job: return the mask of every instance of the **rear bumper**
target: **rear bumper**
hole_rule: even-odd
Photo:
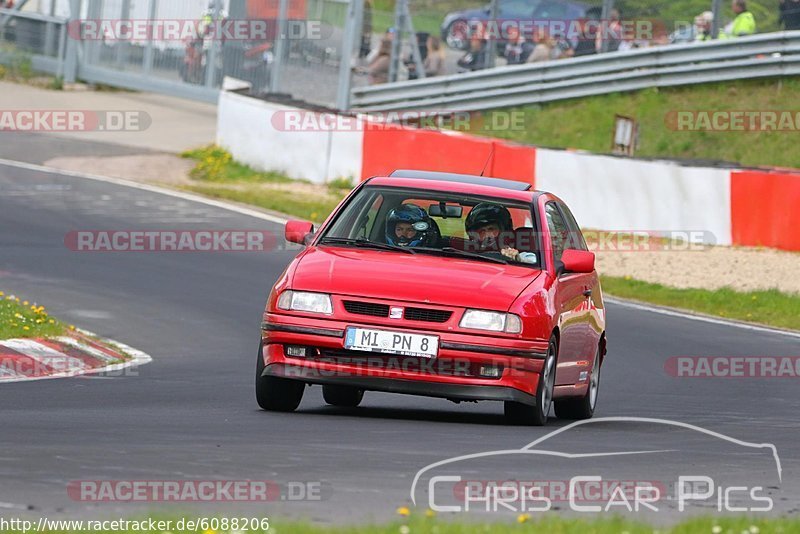
[[[262,330],[264,375],[277,376],[315,384],[340,384],[367,390],[382,391],[461,400],[484,400],[513,401],[535,405],[535,394],[547,349],[547,342],[485,336],[430,330],[414,330],[414,332],[440,336],[439,356],[433,360],[408,359],[366,352],[357,354],[358,358],[327,358],[319,355],[344,353],[344,331],[349,325],[392,330],[384,325],[272,314],[265,314]],[[475,369],[483,366],[502,367],[502,376],[489,378],[469,373],[455,373],[452,369]],[[289,357],[284,349],[287,344],[314,348],[318,357]],[[385,365],[389,360],[398,360],[392,365]]]

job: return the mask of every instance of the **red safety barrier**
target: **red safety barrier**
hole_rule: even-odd
[[[796,251],[800,250],[800,183],[800,174],[757,171],[731,171],[731,200],[732,240],[734,245],[747,246],[761,246]]]
[[[486,167],[485,176],[505,178],[534,184],[535,148],[493,139],[478,137],[459,133],[409,128],[395,125],[378,125],[365,129],[363,145],[362,179],[380,175],[386,175],[397,169],[424,170],[469,174],[479,174]]]

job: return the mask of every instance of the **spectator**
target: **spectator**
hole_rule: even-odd
[[[578,57],[595,54],[597,53],[596,42],[597,35],[596,28],[599,22],[592,20],[583,20],[581,23],[581,30],[574,51],[574,56]]]
[[[710,11],[706,11],[696,17],[694,21],[695,33],[694,41],[701,42],[712,40],[712,30],[714,14]]]
[[[599,54],[603,52],[604,41],[606,41],[607,52],[614,52],[618,50],[622,39],[622,28],[620,11],[615,8],[610,11],[609,21],[602,23],[595,41],[596,50]]]
[[[440,38],[433,36],[428,36],[427,43],[428,53],[424,63],[425,73],[426,77],[440,76],[445,73],[445,53]]]
[[[781,0],[780,5],[780,17],[779,22],[783,25],[785,30],[789,31],[794,30],[800,30],[800,0]]]
[[[517,27],[511,27],[508,31],[508,40],[503,54],[506,60],[508,65],[516,65],[526,63],[534,48],[532,44],[522,35]]]
[[[390,68],[391,58],[391,53],[392,41],[385,37],[381,42],[376,57],[370,61],[368,68],[369,82],[371,85],[387,83]]]
[[[486,53],[487,49],[486,42],[481,31],[475,31],[471,37],[470,42],[470,48],[468,52],[458,60],[457,64],[462,69],[468,71],[473,71],[486,68]]]
[[[732,8],[736,16],[733,22],[728,25],[725,29],[720,31],[719,38],[724,39],[733,38],[751,35],[756,32],[756,22],[752,13],[746,9],[746,0],[732,0]]]
[[[565,35],[561,34],[554,37],[553,41],[554,45],[551,56],[552,59],[564,59],[574,57],[575,51],[571,42]]]
[[[377,47],[370,51],[366,58],[366,63],[369,64],[378,57],[381,49],[381,44],[383,40],[388,40],[391,42],[394,38],[395,31],[394,28],[388,28],[385,32],[382,38]]]
[[[528,58],[527,63],[534,63],[547,61],[551,59],[553,55],[554,45],[554,41],[549,37],[545,31],[539,30],[535,36],[534,41],[536,44],[530,57]]]

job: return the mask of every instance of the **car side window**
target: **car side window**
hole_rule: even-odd
[[[565,248],[568,249],[588,251],[588,247],[583,236],[579,226],[572,213],[566,205],[562,203],[558,203],[558,207],[560,208],[570,232],[568,242]]]
[[[569,235],[569,230],[555,203],[553,202],[548,202],[545,207],[546,218],[550,234],[551,244],[554,254],[554,260],[560,261],[567,244]]]
[[[384,199],[382,195],[376,195],[376,196],[366,215],[366,220],[363,226],[363,233],[359,233],[360,236],[368,237],[374,235],[375,229],[375,225],[380,209],[383,204]]]

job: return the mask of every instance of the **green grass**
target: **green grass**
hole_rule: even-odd
[[[190,172],[190,176],[194,179],[206,182],[233,182],[256,183],[289,183],[294,180],[278,172],[263,172],[257,171],[246,165],[234,161],[230,153],[215,145],[211,145],[202,148],[186,151],[180,155],[185,158],[193,160],[198,163]]]
[[[581,519],[566,519],[555,517],[534,520],[527,515],[491,523],[470,523],[415,516],[385,524],[331,527],[293,521],[285,522],[275,519],[269,519],[269,530],[253,530],[254,533],[278,532],[282,534],[426,534],[503,534],[507,533],[534,534],[546,533],[553,534],[617,534],[625,532],[632,534],[650,534],[657,532],[664,534],[762,534],[780,533],[785,534],[800,534],[800,520],[752,518],[743,517],[714,519],[704,518],[689,520],[670,527],[654,527],[645,523],[626,520],[616,517],[595,520]],[[105,532],[116,534],[138,534],[137,530],[89,530],[96,533]],[[78,534],[87,530],[49,530],[53,534]],[[21,530],[9,531],[0,530],[0,534],[25,534]],[[176,534],[199,531],[173,529]],[[145,518],[131,518],[130,520],[146,523]],[[173,527],[179,520],[171,519]]]
[[[212,145],[195,150],[184,152],[182,156],[195,161],[196,165],[190,172],[190,177],[197,182],[179,188],[214,198],[244,203],[279,212],[318,223],[323,221],[353,187],[353,182],[349,179],[343,178],[332,180],[325,186],[314,189],[308,181],[292,179],[281,173],[275,172],[261,172],[233,160],[230,153],[218,146]],[[301,187],[313,189],[299,192],[286,188],[284,184],[297,184]]]
[[[523,143],[549,147],[582,149],[598,153],[610,153],[615,114],[635,117],[640,123],[640,145],[636,156],[728,161],[750,166],[775,166],[800,167],[800,152],[797,148],[798,131],[770,132],[699,132],[676,131],[669,127],[665,119],[669,112],[679,110],[729,110],[800,111],[797,96],[800,92],[800,77],[729,82],[664,89],[651,89],[628,93],[617,93],[512,109],[523,114],[522,128],[492,128],[491,111],[474,119],[470,131],[477,134],[503,138]],[[495,124],[505,124],[498,120]]]
[[[632,279],[616,277],[600,277],[604,294],[617,297],[637,300],[658,305],[685,309],[705,314],[781,328],[800,330],[800,295],[786,294],[776,290],[747,292],[738,292],[731,289],[706,290],[700,289],[679,289]]]
[[[201,194],[210,197],[244,203],[318,223],[322,222],[337,205],[338,201],[319,200],[314,198],[306,198],[288,191],[274,190],[267,190],[253,186],[232,188],[216,185],[181,185],[181,189]]]
[[[48,337],[62,335],[69,327],[49,316],[43,306],[23,300],[18,297],[7,295],[0,290],[0,339]]]

